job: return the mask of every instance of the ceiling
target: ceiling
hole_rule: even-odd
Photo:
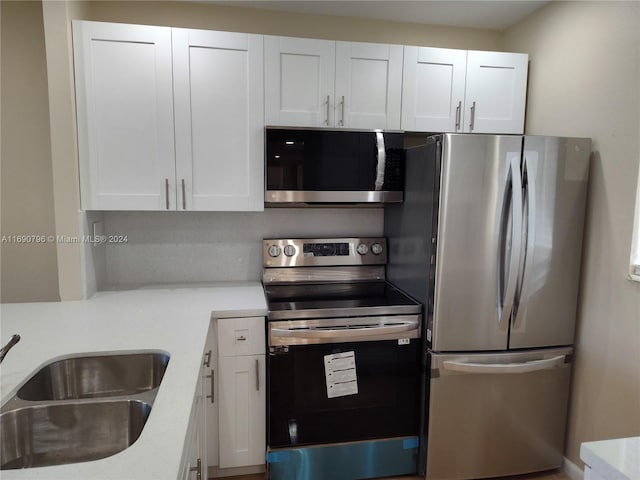
[[[295,1],[277,1],[263,0],[259,1],[227,0],[225,1],[211,1],[207,3],[309,14],[318,14],[377,19],[401,22],[503,30],[515,24],[535,10],[547,4],[551,0],[498,0],[415,0],[411,1],[399,0],[384,1],[380,0],[357,0],[329,1],[317,0]]]

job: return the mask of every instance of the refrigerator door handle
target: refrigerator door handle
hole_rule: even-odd
[[[511,210],[512,214],[511,231],[511,245],[508,266],[506,273],[507,281],[503,297],[499,298],[498,307],[498,325],[507,325],[513,309],[518,281],[518,268],[520,261],[522,242],[523,214],[522,203],[522,182],[520,168],[520,159],[519,155],[512,154],[509,164],[509,172],[506,179],[511,182]],[[502,240],[498,244],[504,244],[506,237],[506,230],[501,233]],[[502,292],[501,284],[499,286],[499,297]],[[503,221],[503,229],[506,229],[507,223]],[[507,215],[506,209],[503,209],[503,216]],[[503,258],[502,252],[497,257]],[[498,246],[501,251],[503,246]]]
[[[565,363],[565,359],[566,355],[559,355],[551,358],[517,363],[497,364],[470,363],[454,361],[443,361],[443,368],[450,371],[474,374],[516,374],[527,373],[555,368],[560,366]]]
[[[512,320],[514,329],[517,327],[522,316],[518,314],[520,307],[526,305],[527,293],[527,287],[531,276],[530,267],[530,262],[535,244],[536,226],[536,159],[530,159],[525,155],[523,158],[523,169],[522,173],[524,198],[523,196],[523,212],[526,212],[526,216],[523,221],[522,240],[523,244],[521,258],[519,265],[519,272],[518,285],[516,290],[515,313]]]

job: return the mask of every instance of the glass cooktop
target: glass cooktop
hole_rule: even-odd
[[[416,314],[421,312],[421,304],[417,302],[387,282],[360,282],[352,283],[265,285],[265,291],[269,312],[268,316],[269,320],[312,318],[324,318],[378,315]]]

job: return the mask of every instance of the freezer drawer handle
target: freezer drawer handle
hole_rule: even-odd
[[[498,364],[489,364],[471,363],[452,361],[444,361],[443,364],[444,369],[459,372],[481,374],[503,374],[526,373],[555,368],[564,364],[565,355],[560,355],[551,358],[518,363]]]

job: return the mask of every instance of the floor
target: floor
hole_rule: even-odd
[[[556,470],[542,473],[525,475],[510,477],[499,477],[503,480],[570,480],[570,478],[559,470],[555,471]],[[227,480],[264,480],[265,478],[264,474],[256,474],[252,475],[239,476],[231,477],[227,477]],[[385,478],[384,480],[422,480],[422,477],[414,476],[406,476],[402,477]]]

